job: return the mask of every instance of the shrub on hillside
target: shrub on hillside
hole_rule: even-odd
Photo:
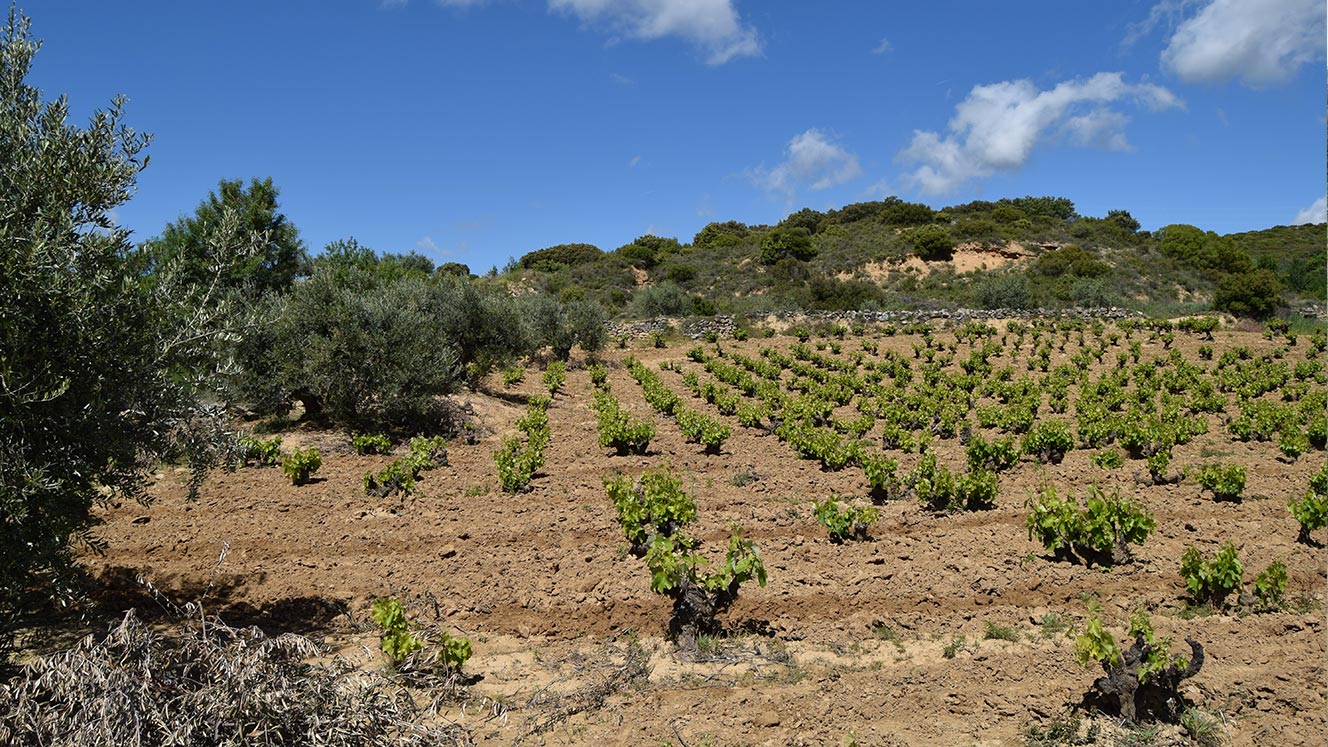
[[[912,203],[896,200],[885,207],[880,214],[880,222],[893,226],[911,226],[924,225],[932,222],[935,218],[935,211],[927,205],[919,203]]]
[[[607,339],[605,327],[606,316],[601,306],[591,301],[573,301],[565,303],[546,295],[531,295],[518,300],[523,317],[522,321],[532,348],[549,344],[555,358],[561,361],[567,360],[573,347],[578,345],[586,352],[596,352],[602,349]]]
[[[694,237],[692,242],[696,247],[711,248],[719,248],[736,245],[749,236],[750,230],[748,226],[738,221],[727,221],[725,222],[712,222],[703,227]]]
[[[1265,269],[1252,272],[1229,273],[1219,280],[1214,296],[1213,305],[1214,310],[1224,311],[1234,315],[1262,319],[1272,315],[1284,302],[1281,293],[1281,284],[1274,272]]]
[[[948,229],[939,225],[925,225],[912,230],[909,234],[909,240],[915,254],[924,260],[931,261],[948,260],[952,255],[955,242]]]
[[[974,302],[980,309],[1026,309],[1034,306],[1033,294],[1027,279],[1023,274],[1006,273],[998,275],[991,275],[973,283]]]
[[[530,252],[522,256],[518,262],[520,268],[544,271],[555,271],[561,267],[593,262],[601,257],[603,253],[599,248],[591,244],[577,243],[561,244]]]
[[[777,227],[786,229],[799,228],[805,229],[810,234],[817,233],[825,219],[825,214],[820,211],[808,208],[803,208],[789,215],[779,223]]]
[[[1098,277],[1108,274],[1111,270],[1110,266],[1082,248],[1072,244],[1039,255],[1028,270],[1029,274],[1046,277],[1058,277],[1068,275],[1076,277]]]
[[[1206,232],[1194,226],[1183,224],[1173,224],[1161,228],[1157,233],[1159,251],[1185,265],[1211,272],[1247,273],[1254,267],[1248,253],[1240,249],[1230,237],[1220,236],[1210,230]]]
[[[804,261],[811,259],[816,256],[816,250],[808,230],[801,227],[793,228],[777,228],[768,232],[761,238],[759,259],[762,264],[772,265],[786,258]]]
[[[652,286],[641,288],[633,295],[632,304],[637,314],[644,317],[667,316],[684,316],[691,313],[692,304],[690,295],[675,283],[665,282]]]

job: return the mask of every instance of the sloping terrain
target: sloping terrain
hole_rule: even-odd
[[[650,365],[677,360],[681,371],[660,373],[696,410],[715,411],[686,393],[682,373],[703,370],[678,348],[638,348],[608,355],[611,389],[634,415],[655,421],[657,434],[645,456],[618,457],[598,446],[588,373],[575,367],[549,410],[552,434],[546,462],[527,494],[507,495],[497,489],[492,452],[523,410],[520,399],[539,390],[538,376],[528,376],[511,396],[466,395],[486,436],[475,445],[449,444],[449,464],[424,474],[416,494],[400,501],[365,497],[360,476],[391,458],[354,455],[343,434],[299,429],[284,434],[286,445],[318,445],[325,458],[313,484],[293,488],[274,467],[212,475],[195,504],[184,501],[183,473],[166,468],[156,476],[154,506],[123,505],[104,514],[108,552],[86,562],[108,584],[107,603],[151,604],[130,581],[139,573],[169,596],[199,598],[227,620],[318,634],[335,648],[379,667],[367,609],[374,598],[396,593],[418,620],[465,633],[475,644],[467,700],[446,712],[484,744],[940,744],[1019,744],[1026,725],[1048,722],[1083,699],[1096,672],[1078,669],[1064,627],[1084,621],[1087,600],[1097,599],[1118,639],[1132,609],[1149,610],[1160,634],[1179,642],[1190,635],[1206,647],[1208,663],[1185,687],[1187,699],[1223,720],[1234,744],[1320,744],[1325,728],[1325,570],[1322,550],[1301,545],[1285,500],[1303,494],[1324,453],[1314,450],[1292,463],[1280,459],[1275,442],[1239,442],[1228,433],[1225,415],[1209,415],[1209,431],[1174,449],[1173,469],[1226,460],[1246,466],[1249,478],[1242,502],[1216,502],[1191,479],[1164,485],[1145,485],[1142,460],[1111,470],[1093,466],[1091,450],[1075,449],[1058,465],[1025,460],[1003,476],[994,510],[932,514],[910,499],[888,502],[868,541],[833,544],[812,517],[812,502],[834,494],[862,501],[869,490],[861,470],[825,471],[765,431],[737,426],[717,456],[685,442],[675,423],[652,412],[619,360],[629,352]],[[698,503],[697,535],[715,558],[733,522],[758,544],[771,578],[765,588],[747,585],[724,621],[733,635],[709,644],[706,662],[680,663],[665,640],[670,603],[651,591],[643,562],[629,555],[603,480],[667,464]],[[1127,564],[1107,570],[1055,561],[1027,535],[1025,501],[1045,483],[1081,495],[1091,483],[1134,496],[1151,508],[1159,527]],[[1192,614],[1177,568],[1183,549],[1196,544],[1208,552],[1226,540],[1239,547],[1248,579],[1274,559],[1287,563],[1291,610]],[[1216,354],[1241,345],[1260,355],[1276,345],[1256,333],[1219,332]],[[922,336],[872,334],[879,350],[911,358]],[[940,461],[960,470],[965,453],[957,438],[935,441]],[[789,337],[721,345],[755,358],[762,346],[789,347]],[[618,678],[638,647],[649,659],[649,676]],[[1178,334],[1174,348],[1197,362],[1198,337]],[[917,465],[919,454],[892,450],[903,473]],[[1143,359],[1168,356],[1161,342],[1144,340]],[[1051,366],[1067,363],[1074,344],[1052,354]],[[1288,358],[1303,359],[1304,340]]]

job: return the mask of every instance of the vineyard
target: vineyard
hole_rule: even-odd
[[[141,574],[169,598],[199,599],[226,621],[314,635],[371,669],[435,648],[453,674],[440,713],[481,744],[1057,744],[1090,734],[1135,744],[1318,744],[1325,729],[1325,565],[1328,410],[1324,331],[1297,335],[1286,325],[1218,330],[1214,319],[1101,321],[1074,318],[743,329],[708,339],[626,340],[594,359],[495,373],[484,390],[454,399],[467,410],[465,433],[455,439],[405,439],[298,428],[246,440],[246,466],[213,474],[190,504],[186,469],[156,474],[153,506],[123,505],[104,514],[107,553],[86,559],[93,571],[146,614],[154,604],[128,581]]]

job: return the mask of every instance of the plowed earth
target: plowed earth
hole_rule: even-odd
[[[104,512],[107,554],[85,560],[107,586],[107,604],[148,605],[130,581],[140,574],[170,597],[198,599],[229,621],[309,634],[379,667],[367,609],[375,597],[396,593],[417,620],[464,632],[474,643],[467,700],[446,713],[483,744],[723,745],[742,744],[1020,744],[1025,726],[1043,723],[1081,702],[1098,672],[1083,672],[1073,660],[1073,644],[1054,623],[1083,621],[1089,595],[1097,596],[1118,639],[1132,609],[1146,607],[1162,635],[1201,641],[1209,655],[1202,671],[1185,685],[1187,699],[1220,719],[1233,744],[1323,745],[1325,732],[1325,552],[1299,543],[1286,498],[1302,495],[1325,454],[1313,450],[1292,464],[1281,460],[1275,443],[1236,442],[1216,415],[1207,433],[1174,450],[1173,470],[1217,460],[1246,465],[1249,479],[1243,502],[1216,502],[1190,478],[1170,485],[1140,485],[1141,460],[1110,471],[1091,465],[1091,451],[1075,449],[1057,466],[1025,459],[1002,477],[997,509],[975,513],[933,514],[910,499],[886,504],[869,541],[832,544],[812,517],[812,501],[835,493],[864,503],[868,485],[857,467],[827,473],[767,433],[738,426],[717,456],[684,441],[675,423],[651,411],[614,350],[607,354],[613,391],[634,415],[655,421],[658,433],[645,456],[619,457],[598,446],[588,374],[576,365],[549,410],[552,435],[546,464],[527,493],[509,496],[498,490],[492,453],[524,409],[520,399],[541,389],[537,371],[504,396],[464,395],[484,436],[477,445],[450,444],[449,465],[425,473],[416,494],[401,501],[366,498],[360,487],[364,471],[383,467],[391,457],[354,455],[343,433],[297,429],[284,434],[286,446],[317,445],[325,457],[315,483],[293,488],[276,468],[249,468],[209,477],[199,501],[187,503],[179,469],[158,473],[151,507],[128,504]],[[714,643],[706,662],[680,662],[665,639],[670,602],[651,592],[643,561],[629,555],[603,484],[606,477],[668,464],[700,506],[696,533],[716,558],[733,522],[755,540],[771,576],[767,587],[746,586],[723,622],[733,634]],[[1138,497],[1152,509],[1159,527],[1128,564],[1105,570],[1051,560],[1027,535],[1025,501],[1045,482],[1080,495],[1092,483]],[[1248,579],[1275,559],[1286,561],[1297,611],[1189,616],[1177,562],[1190,544],[1210,553],[1224,540],[1238,545]],[[637,639],[650,655],[650,675],[621,685],[604,686]],[[676,342],[671,348],[629,350],[652,366],[669,359],[707,376]],[[1257,333],[1221,332],[1215,352],[1243,344],[1259,354],[1275,346]],[[942,462],[961,472],[965,455],[958,439],[935,441]],[[686,393],[680,373],[661,373],[691,407],[715,416],[714,408]],[[791,339],[722,343],[754,357],[765,344],[787,351]],[[911,360],[915,335],[873,337]],[[1177,334],[1176,347],[1198,364],[1196,336]],[[1019,640],[983,639],[989,624],[1011,628]],[[901,475],[916,465],[918,454],[897,452]],[[1143,358],[1167,355],[1160,342],[1145,342]],[[1178,728],[1167,727],[1154,744],[1180,739]],[[1054,368],[1076,350],[1074,342],[1051,358]],[[1023,358],[995,360],[1026,375]],[[1303,360],[1305,339],[1287,357]],[[861,348],[850,336],[844,354]]]

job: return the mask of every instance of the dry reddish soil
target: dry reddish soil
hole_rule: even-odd
[[[598,446],[588,373],[576,365],[549,411],[552,433],[546,464],[527,493],[507,496],[498,490],[492,453],[523,411],[519,398],[541,388],[537,371],[505,396],[465,395],[486,435],[477,445],[450,444],[450,465],[425,473],[417,493],[403,501],[364,497],[360,477],[391,457],[354,455],[344,434],[296,429],[284,435],[286,445],[318,445],[325,458],[315,483],[293,488],[274,467],[213,474],[196,503],[185,502],[182,470],[167,468],[156,476],[153,506],[124,505],[104,513],[108,553],[86,562],[111,587],[130,594],[137,574],[178,598],[199,598],[229,621],[308,633],[372,666],[381,666],[366,611],[374,598],[396,593],[418,620],[468,634],[475,644],[466,699],[446,713],[483,744],[728,745],[740,744],[995,745],[1023,743],[1023,731],[1080,704],[1098,672],[1078,668],[1070,639],[1041,622],[1052,614],[1069,623],[1085,620],[1087,595],[1097,595],[1119,640],[1131,610],[1146,607],[1162,635],[1201,641],[1209,656],[1202,671],[1184,684],[1186,697],[1222,721],[1233,745],[1322,745],[1325,731],[1325,560],[1323,550],[1300,545],[1286,498],[1303,493],[1325,456],[1314,450],[1294,463],[1281,462],[1275,443],[1238,443],[1214,415],[1208,433],[1175,450],[1173,470],[1217,460],[1243,463],[1250,473],[1244,501],[1217,503],[1191,479],[1161,487],[1138,484],[1142,460],[1111,471],[1092,466],[1089,451],[1076,449],[1058,466],[1025,460],[1003,476],[996,510],[948,515],[928,513],[912,500],[887,503],[868,541],[832,544],[812,516],[812,501],[832,494],[863,499],[868,489],[860,468],[826,473],[772,436],[737,425],[718,456],[684,442],[675,423],[651,412],[619,360],[629,351],[651,364],[681,360],[683,370],[702,370],[683,356],[690,342],[607,353],[613,391],[634,414],[655,421],[658,433],[646,456],[617,457]],[[651,592],[643,561],[629,555],[603,480],[666,465],[679,475],[700,506],[696,532],[715,557],[734,522],[756,541],[770,573],[767,587],[746,586],[724,621],[733,636],[720,640],[706,662],[680,662],[665,639],[670,602]],[[1053,561],[1027,536],[1025,502],[1043,482],[1081,494],[1090,483],[1136,496],[1152,508],[1159,528],[1136,552],[1136,562],[1106,570]],[[1224,540],[1239,546],[1248,581],[1272,560],[1286,561],[1297,611],[1186,616],[1178,559],[1192,543],[1210,553]],[[605,686],[637,641],[651,657],[649,678]],[[1216,353],[1238,344],[1261,352],[1275,345],[1253,332],[1220,332]],[[962,471],[963,449],[957,439],[936,442],[943,462]],[[696,409],[715,415],[712,407],[687,395],[680,373],[663,372],[664,380]],[[722,344],[754,356],[763,344],[788,349],[791,338]],[[911,359],[915,335],[874,338]],[[989,623],[1014,629],[1018,641],[983,639]],[[1178,334],[1176,346],[1197,362],[1195,336]],[[1166,727],[1153,744],[1185,743],[1176,727]],[[901,474],[914,466],[919,455],[900,452]],[[750,469],[759,479],[740,488],[733,478]],[[1146,343],[1143,356],[1166,355],[1160,343]],[[1306,340],[1288,356],[1303,359]]]

